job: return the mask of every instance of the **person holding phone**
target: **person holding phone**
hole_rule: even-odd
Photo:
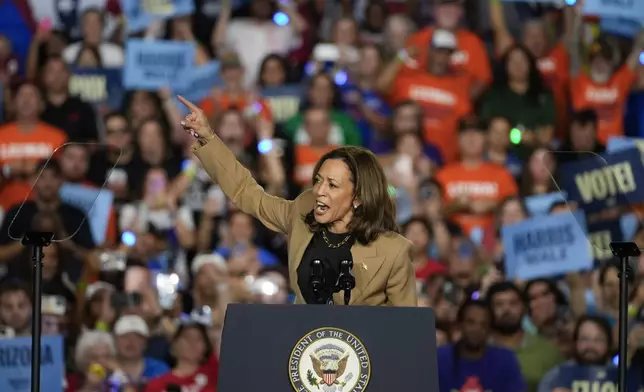
[[[355,283],[348,305],[370,305],[417,306],[414,270],[411,261],[411,243],[397,232],[394,200],[389,195],[384,172],[376,157],[370,151],[357,147],[342,147],[325,154],[319,161],[313,171],[313,189],[305,191],[292,201],[272,196],[265,192],[212,130],[207,117],[201,109],[181,96],[177,98],[191,111],[180,125],[197,140],[193,151],[207,172],[239,209],[259,219],[267,228],[288,235],[289,273],[296,303],[344,303],[342,293],[334,291],[334,287],[327,285],[316,293],[310,282],[312,260],[323,261],[327,282],[337,282],[341,260],[352,260]]]

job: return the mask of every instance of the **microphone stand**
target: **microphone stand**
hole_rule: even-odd
[[[23,245],[32,247],[32,257],[33,285],[32,289],[33,301],[32,321],[31,354],[31,392],[39,392],[40,390],[41,335],[42,317],[42,278],[43,256],[43,248],[51,244],[54,233],[50,232],[44,232],[30,231],[25,234],[21,241]]]
[[[637,245],[633,242],[612,242],[610,245],[613,255],[619,258],[619,333],[618,392],[626,392],[626,387],[627,379],[626,375],[627,371],[627,344],[628,322],[628,280],[633,279],[633,271],[629,264],[629,257],[639,257],[641,253]]]

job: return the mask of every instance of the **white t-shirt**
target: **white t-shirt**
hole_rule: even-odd
[[[285,55],[295,48],[299,45],[299,38],[291,25],[283,26],[279,26],[271,21],[260,22],[247,18],[241,18],[237,19],[233,19],[228,26],[226,37],[226,45],[237,52],[245,68],[245,77],[244,84],[249,87],[253,86],[256,83],[260,66],[263,59],[268,55],[273,53],[281,55]]]
[[[124,63],[124,53],[122,48],[116,44],[104,42],[99,47],[99,52],[103,68],[121,68]],[[66,63],[73,64],[76,60],[83,45],[82,42],[79,42],[68,45],[63,52],[63,57]]]

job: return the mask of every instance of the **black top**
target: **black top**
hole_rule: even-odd
[[[48,102],[42,116],[43,121],[66,132],[70,142],[79,142],[98,141],[98,136],[97,123],[94,111],[91,105],[84,102],[77,97],[71,96],[60,106],[56,106]]]
[[[342,243],[342,245],[336,248],[328,245],[321,231],[315,233],[304,253],[300,264],[297,270],[298,280],[298,285],[307,304],[325,304],[332,295],[340,272],[340,263],[344,260],[352,260],[352,256],[350,250],[354,242],[353,236],[346,240],[348,234],[336,234],[325,231],[326,238],[331,245],[337,245]],[[324,289],[316,295],[310,283],[311,277],[311,262],[314,260],[320,260],[324,267]]]

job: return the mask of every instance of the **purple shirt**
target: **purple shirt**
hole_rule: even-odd
[[[489,345],[482,358],[477,360],[455,357],[454,344],[441,347],[437,350],[439,381],[439,392],[457,392],[463,390],[477,390],[488,392],[525,392],[527,388],[521,372],[519,363],[514,353],[507,349]]]

